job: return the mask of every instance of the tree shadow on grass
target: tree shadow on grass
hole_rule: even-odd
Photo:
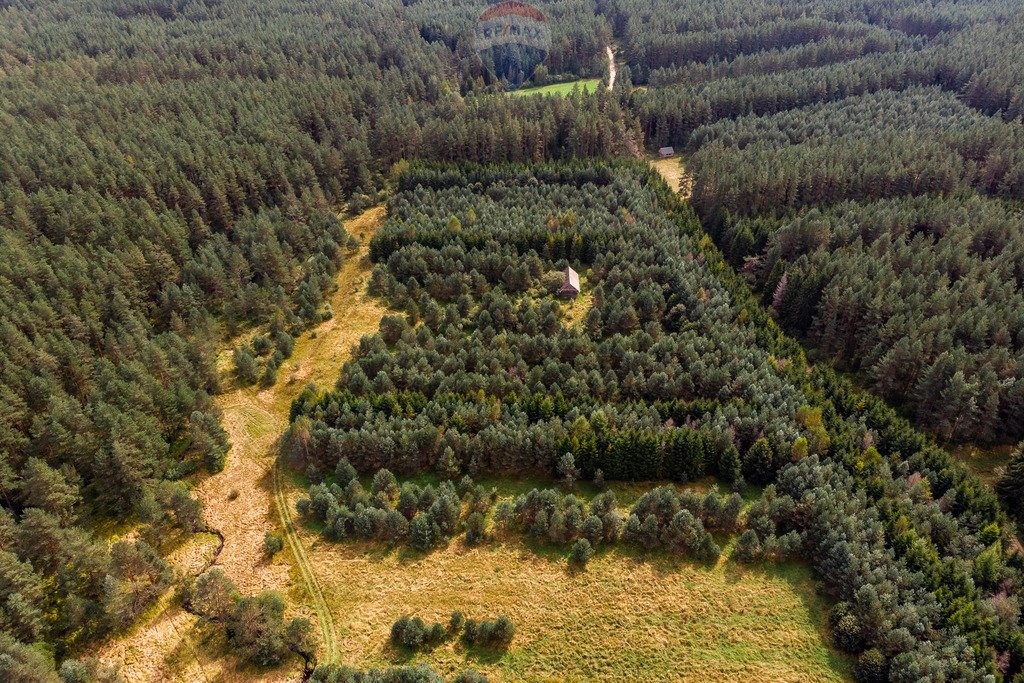
[[[657,548],[650,550],[630,545],[620,543],[613,546],[599,546],[595,557],[607,554],[613,554],[638,565],[647,565],[659,576],[666,576],[678,573],[681,568],[688,567],[703,571],[712,571],[715,564],[701,561],[687,555],[677,555],[662,548]]]
[[[416,658],[419,651],[394,644],[389,638],[385,642],[380,651],[381,657],[392,664],[408,664]]]
[[[460,642],[456,649],[461,651],[467,659],[472,659],[478,663],[485,664],[494,664],[500,661],[508,652],[510,646],[466,645]]]

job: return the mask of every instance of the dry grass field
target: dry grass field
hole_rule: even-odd
[[[666,557],[646,561],[621,548],[600,552],[583,572],[569,569],[565,549],[527,544],[513,539],[469,549],[458,538],[449,547],[429,554],[356,542],[330,543],[308,529],[299,532],[318,571],[338,629],[343,663],[364,668],[424,660],[448,675],[472,667],[496,681],[848,681],[849,664],[829,649],[821,633],[826,619],[827,601],[817,596],[810,570],[798,565],[745,568],[725,558],[712,568]],[[390,625],[403,613],[445,623],[453,609],[477,619],[507,613],[516,627],[516,636],[507,652],[466,648],[450,641],[433,652],[411,657],[388,642]]]
[[[692,189],[692,176],[686,171],[682,157],[675,156],[667,158],[652,158],[648,160],[651,167],[664,177],[670,188],[679,193],[684,200],[689,199]]]

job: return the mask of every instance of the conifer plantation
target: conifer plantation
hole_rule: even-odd
[[[463,0],[0,0],[0,680],[16,682],[154,680],[103,648],[180,611],[194,643],[242,679],[282,676],[325,682],[480,681],[518,677],[537,623],[486,605],[440,604],[335,629],[347,608],[317,581],[339,553],[362,552],[388,582],[388,560],[414,561],[425,576],[442,554],[514,551],[558,568],[568,584],[620,562],[758,577],[799,569],[815,576],[809,599],[828,606],[812,628],[836,665],[821,675],[872,681],[1024,681],[1024,560],[1017,528],[1024,520],[1024,26],[1017,0],[555,0],[534,2],[552,41],[528,85],[558,85],[551,94],[511,97],[477,52],[474,27],[490,2]],[[233,497],[264,490],[272,513],[257,520],[260,562],[286,582],[246,581],[217,559],[232,532],[205,517],[202,483],[237,476],[230,463],[263,457],[271,479],[226,481]],[[250,452],[221,410],[229,390],[276,412],[273,454]],[[947,452],[957,444],[1011,453],[989,487]],[[304,351],[328,331],[352,337],[324,369],[303,368]],[[368,336],[337,303],[341,284],[377,304]],[[340,635],[373,623],[375,650],[389,665],[339,647]],[[693,191],[680,197],[643,160],[661,151]],[[207,560],[182,568],[174,553],[202,535],[217,544]],[[595,681],[656,676],[642,667],[589,673]],[[556,659],[580,662],[567,632]],[[168,656],[156,678],[182,676]],[[677,679],[696,675],[680,660]]]

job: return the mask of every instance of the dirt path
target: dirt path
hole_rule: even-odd
[[[276,506],[287,544],[297,563],[307,593],[310,597],[320,630],[322,634],[320,660],[329,663],[338,662],[338,632],[331,612],[324,598],[322,589],[316,575],[315,570],[295,529],[291,516],[290,506],[284,491],[283,475],[279,461],[273,468],[273,487]]]
[[[617,67],[614,52],[610,45],[606,45],[606,50],[609,63],[609,79],[608,90],[611,91],[614,87],[617,75]]]
[[[349,253],[336,281],[337,287],[330,300],[334,316],[296,340],[294,353],[282,366],[277,384],[265,389],[250,387],[231,389],[216,398],[222,412],[222,422],[232,445],[223,471],[202,481],[196,488],[208,527],[220,531],[225,541],[216,562],[246,596],[269,588],[290,595],[291,608],[309,617],[319,628],[321,637],[320,661],[336,661],[338,634],[315,570],[293,528],[290,509],[282,490],[283,474],[276,467],[278,439],[287,426],[290,403],[309,382],[332,387],[340,369],[361,337],[377,330],[386,309],[366,292],[372,266],[369,260],[369,241],[386,214],[380,205],[346,222],[346,229],[361,242],[359,248]],[[279,681],[294,679],[294,671],[278,670],[258,674],[234,670],[231,661],[203,648],[208,636],[198,628],[198,619],[167,600],[145,621],[98,653],[103,660],[120,665],[122,674],[128,682],[216,680],[221,681],[248,680]],[[267,561],[262,550],[265,532],[283,530],[289,551]],[[230,349],[223,351],[218,365],[230,368]]]

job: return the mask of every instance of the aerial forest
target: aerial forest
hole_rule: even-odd
[[[473,49],[473,25],[488,2],[362,1],[0,0],[0,589],[0,678],[12,681],[118,681],[120,673],[91,657],[98,645],[132,628],[169,596],[218,628],[245,662],[266,668],[300,656],[306,681],[442,680],[421,666],[367,673],[316,660],[312,628],[277,594],[242,595],[225,574],[188,583],[167,559],[175,539],[221,532],[207,524],[195,487],[223,470],[233,448],[216,398],[227,388],[218,354],[233,347],[230,380],[267,389],[299,340],[340,312],[328,304],[339,274],[357,258],[360,237],[346,230],[345,219],[382,205],[387,217],[368,244],[370,296],[387,310],[377,332],[359,339],[332,386],[307,386],[291,406],[279,461],[304,486],[297,517],[333,544],[352,539],[411,547],[426,557],[456,536],[481,544],[518,535],[556,544],[579,571],[603,548],[621,546],[713,563],[729,552],[742,563],[807,563],[832,605],[826,635],[860,681],[1024,681],[1024,561],[1017,529],[1024,517],[1024,20],[1014,0],[538,0],[553,42],[532,83],[539,86],[600,79],[594,90],[511,98]],[[680,197],[644,162],[666,145],[681,155],[693,192]],[[985,482],[949,453],[963,444],[1011,452]],[[582,274],[588,310],[571,321],[558,294],[567,266]],[[501,500],[476,483],[485,478],[541,478],[551,484]],[[482,611],[484,642],[512,643],[513,627]],[[621,506],[605,482],[649,482],[650,492]],[[267,556],[286,546],[268,523]],[[597,496],[576,495],[577,481],[597,482]],[[699,497],[686,487],[697,481],[715,486]],[[407,482],[427,472],[438,484]]]

